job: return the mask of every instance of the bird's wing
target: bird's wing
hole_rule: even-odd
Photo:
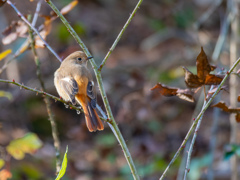
[[[97,104],[95,93],[94,95],[94,90],[93,85],[94,87],[94,82],[93,81],[89,81],[87,87],[87,94],[88,96],[91,100],[91,104],[92,108],[94,108],[95,110],[96,106],[96,102]]]
[[[66,78],[62,78],[60,81],[60,85],[67,95],[68,95],[69,99],[72,103],[74,106],[76,103],[75,96],[78,92],[78,85],[77,83],[73,78],[69,77],[64,77]]]

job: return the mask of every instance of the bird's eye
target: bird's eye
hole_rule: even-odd
[[[83,60],[81,59],[83,58],[78,58],[79,61]]]

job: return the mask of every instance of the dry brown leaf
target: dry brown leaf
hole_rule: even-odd
[[[185,81],[186,85],[190,88],[195,88],[199,87],[203,85],[203,83],[199,82],[199,79],[197,75],[195,75],[191,72],[185,67],[183,67],[183,69],[185,73]]]
[[[190,102],[194,102],[193,93],[193,92],[188,89],[183,89],[173,88],[163,85],[160,83],[156,84],[151,90],[158,90],[159,93],[164,96],[168,97],[175,96],[179,97],[179,98]]]
[[[221,109],[226,112],[231,113],[236,113],[235,119],[236,117],[236,122],[240,122],[240,108],[235,108],[227,107],[225,103],[226,102],[222,102],[222,101],[214,105],[212,105],[212,107],[216,107]]]
[[[201,51],[197,58],[196,62],[197,70],[197,75],[199,79],[199,82],[203,83],[205,80],[206,76],[210,73],[213,68],[212,69],[209,63],[206,55],[203,49],[203,47],[201,47]]]
[[[240,102],[240,96],[238,96],[238,102]]]
[[[5,36],[2,40],[2,43],[5,45],[9,44],[16,40],[19,37],[26,37],[26,33],[28,32],[28,27],[25,22],[24,22],[20,20],[18,22],[14,21],[4,30],[2,34]]]
[[[2,43],[5,45],[9,44],[16,40],[18,36],[16,32],[12,32],[14,33],[11,33],[2,39]]]
[[[205,82],[204,84],[207,85],[219,85],[223,79],[223,76],[219,75],[208,74],[206,77]]]
[[[226,106],[225,102],[221,102],[223,101],[216,103],[218,104],[212,105],[212,107],[216,107],[221,109],[226,112],[229,112],[229,108]]]
[[[240,121],[240,113],[237,113],[235,117],[237,122],[239,123]]]
[[[5,4],[7,0],[0,0],[0,7],[4,5]]]
[[[178,89],[177,92],[177,96],[181,99],[191,102],[194,102],[195,101],[193,97],[193,93],[194,94],[191,90],[187,89]]]
[[[190,71],[187,68],[183,67],[183,69],[185,73],[185,81],[186,85],[190,88],[197,88],[202,86],[203,85],[216,85],[220,84],[223,78],[223,77],[219,75],[209,74],[212,70],[213,71],[216,67],[209,64],[207,57],[202,47],[201,46],[201,51],[197,58],[196,62],[197,70],[197,75],[195,75]]]
[[[170,88],[166,86],[159,83],[157,84],[152,88],[150,89],[153,90],[157,89],[161,95],[169,97],[172,96],[176,96],[177,94],[177,89],[173,88]]]

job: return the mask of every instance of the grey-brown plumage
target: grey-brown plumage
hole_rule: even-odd
[[[71,103],[75,105],[76,103],[81,104],[84,112],[87,126],[90,132],[98,130],[103,130],[104,128],[103,124],[98,115],[95,109],[96,107],[96,98],[94,88],[94,84],[92,80],[92,76],[87,67],[87,60],[93,57],[88,57],[81,51],[76,51],[68,56],[61,64],[59,69],[55,71],[54,78],[54,83],[58,93],[63,99],[67,101],[71,101]]]

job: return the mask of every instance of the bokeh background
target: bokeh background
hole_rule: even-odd
[[[211,64],[217,65],[217,72],[224,68],[229,69],[229,42],[230,32],[226,31],[225,38],[218,57],[212,58],[213,53],[220,33],[225,28],[224,24],[229,11],[228,1],[188,0],[144,0],[129,26],[126,30],[116,48],[112,53],[102,71],[103,83],[115,117],[121,131],[126,141],[141,178],[145,180],[154,180],[159,178],[182,142],[191,124],[201,108],[204,97],[200,95],[201,89],[195,96],[196,103],[187,102],[174,97],[168,98],[150,90],[158,82],[174,87],[186,88],[182,66],[188,67],[191,71],[196,73],[195,60],[202,46],[208,57]],[[55,117],[61,143],[61,152],[64,153],[67,145],[69,149],[68,156],[68,168],[63,180],[89,180],[93,179],[108,180],[133,179],[121,149],[107,123],[103,132],[89,133],[86,127],[83,113],[79,115],[75,111],[65,108],[64,104],[51,100],[51,107]],[[34,132],[43,141],[43,146],[33,155],[28,155],[22,160],[16,160],[12,157],[7,163],[13,175],[12,179],[21,180],[29,179],[34,180],[46,180],[55,178],[55,153],[50,124],[42,96],[10,84],[0,83],[0,89],[11,93],[12,99],[0,96],[0,148],[4,150],[11,140],[21,137],[28,132]],[[136,0],[129,1],[125,0],[81,0],[76,7],[65,16],[92,53],[97,64],[100,64],[137,3]],[[225,147],[229,142],[230,127],[229,122],[229,114],[209,108],[205,114],[195,143],[190,170],[189,179],[207,179],[212,172],[217,180],[230,179],[230,162],[225,153]],[[36,75],[36,67],[32,53],[29,49],[10,63],[5,71],[0,75],[1,79],[14,80],[33,88],[41,88]],[[80,48],[60,20],[56,19],[53,23],[51,32],[47,37],[47,41],[62,59]],[[58,96],[53,83],[53,74],[60,64],[58,60],[46,49],[37,49],[41,64],[41,70],[46,88],[48,93]],[[5,4],[0,10],[0,29],[1,33],[13,21],[19,20],[16,13],[9,5]],[[185,165],[182,157],[186,154],[187,148],[177,160],[171,168],[166,179],[179,179]],[[17,7],[25,15],[34,13],[38,1],[21,0],[15,1]],[[1,52],[7,49],[12,49],[14,53],[26,39],[19,38],[14,42],[8,45],[0,44]],[[43,1],[39,15],[49,15],[51,11],[50,7]],[[70,0],[52,1],[59,9],[68,4]],[[222,92],[215,102],[221,99],[229,103],[229,96],[228,92]],[[217,131],[213,132],[214,114],[217,118]],[[39,17],[36,27],[44,23],[44,17]],[[100,95],[98,95],[98,104],[104,108]],[[1,68],[4,63],[4,59],[0,63]],[[212,13],[207,14],[212,7]],[[201,21],[204,15],[208,17]]]

